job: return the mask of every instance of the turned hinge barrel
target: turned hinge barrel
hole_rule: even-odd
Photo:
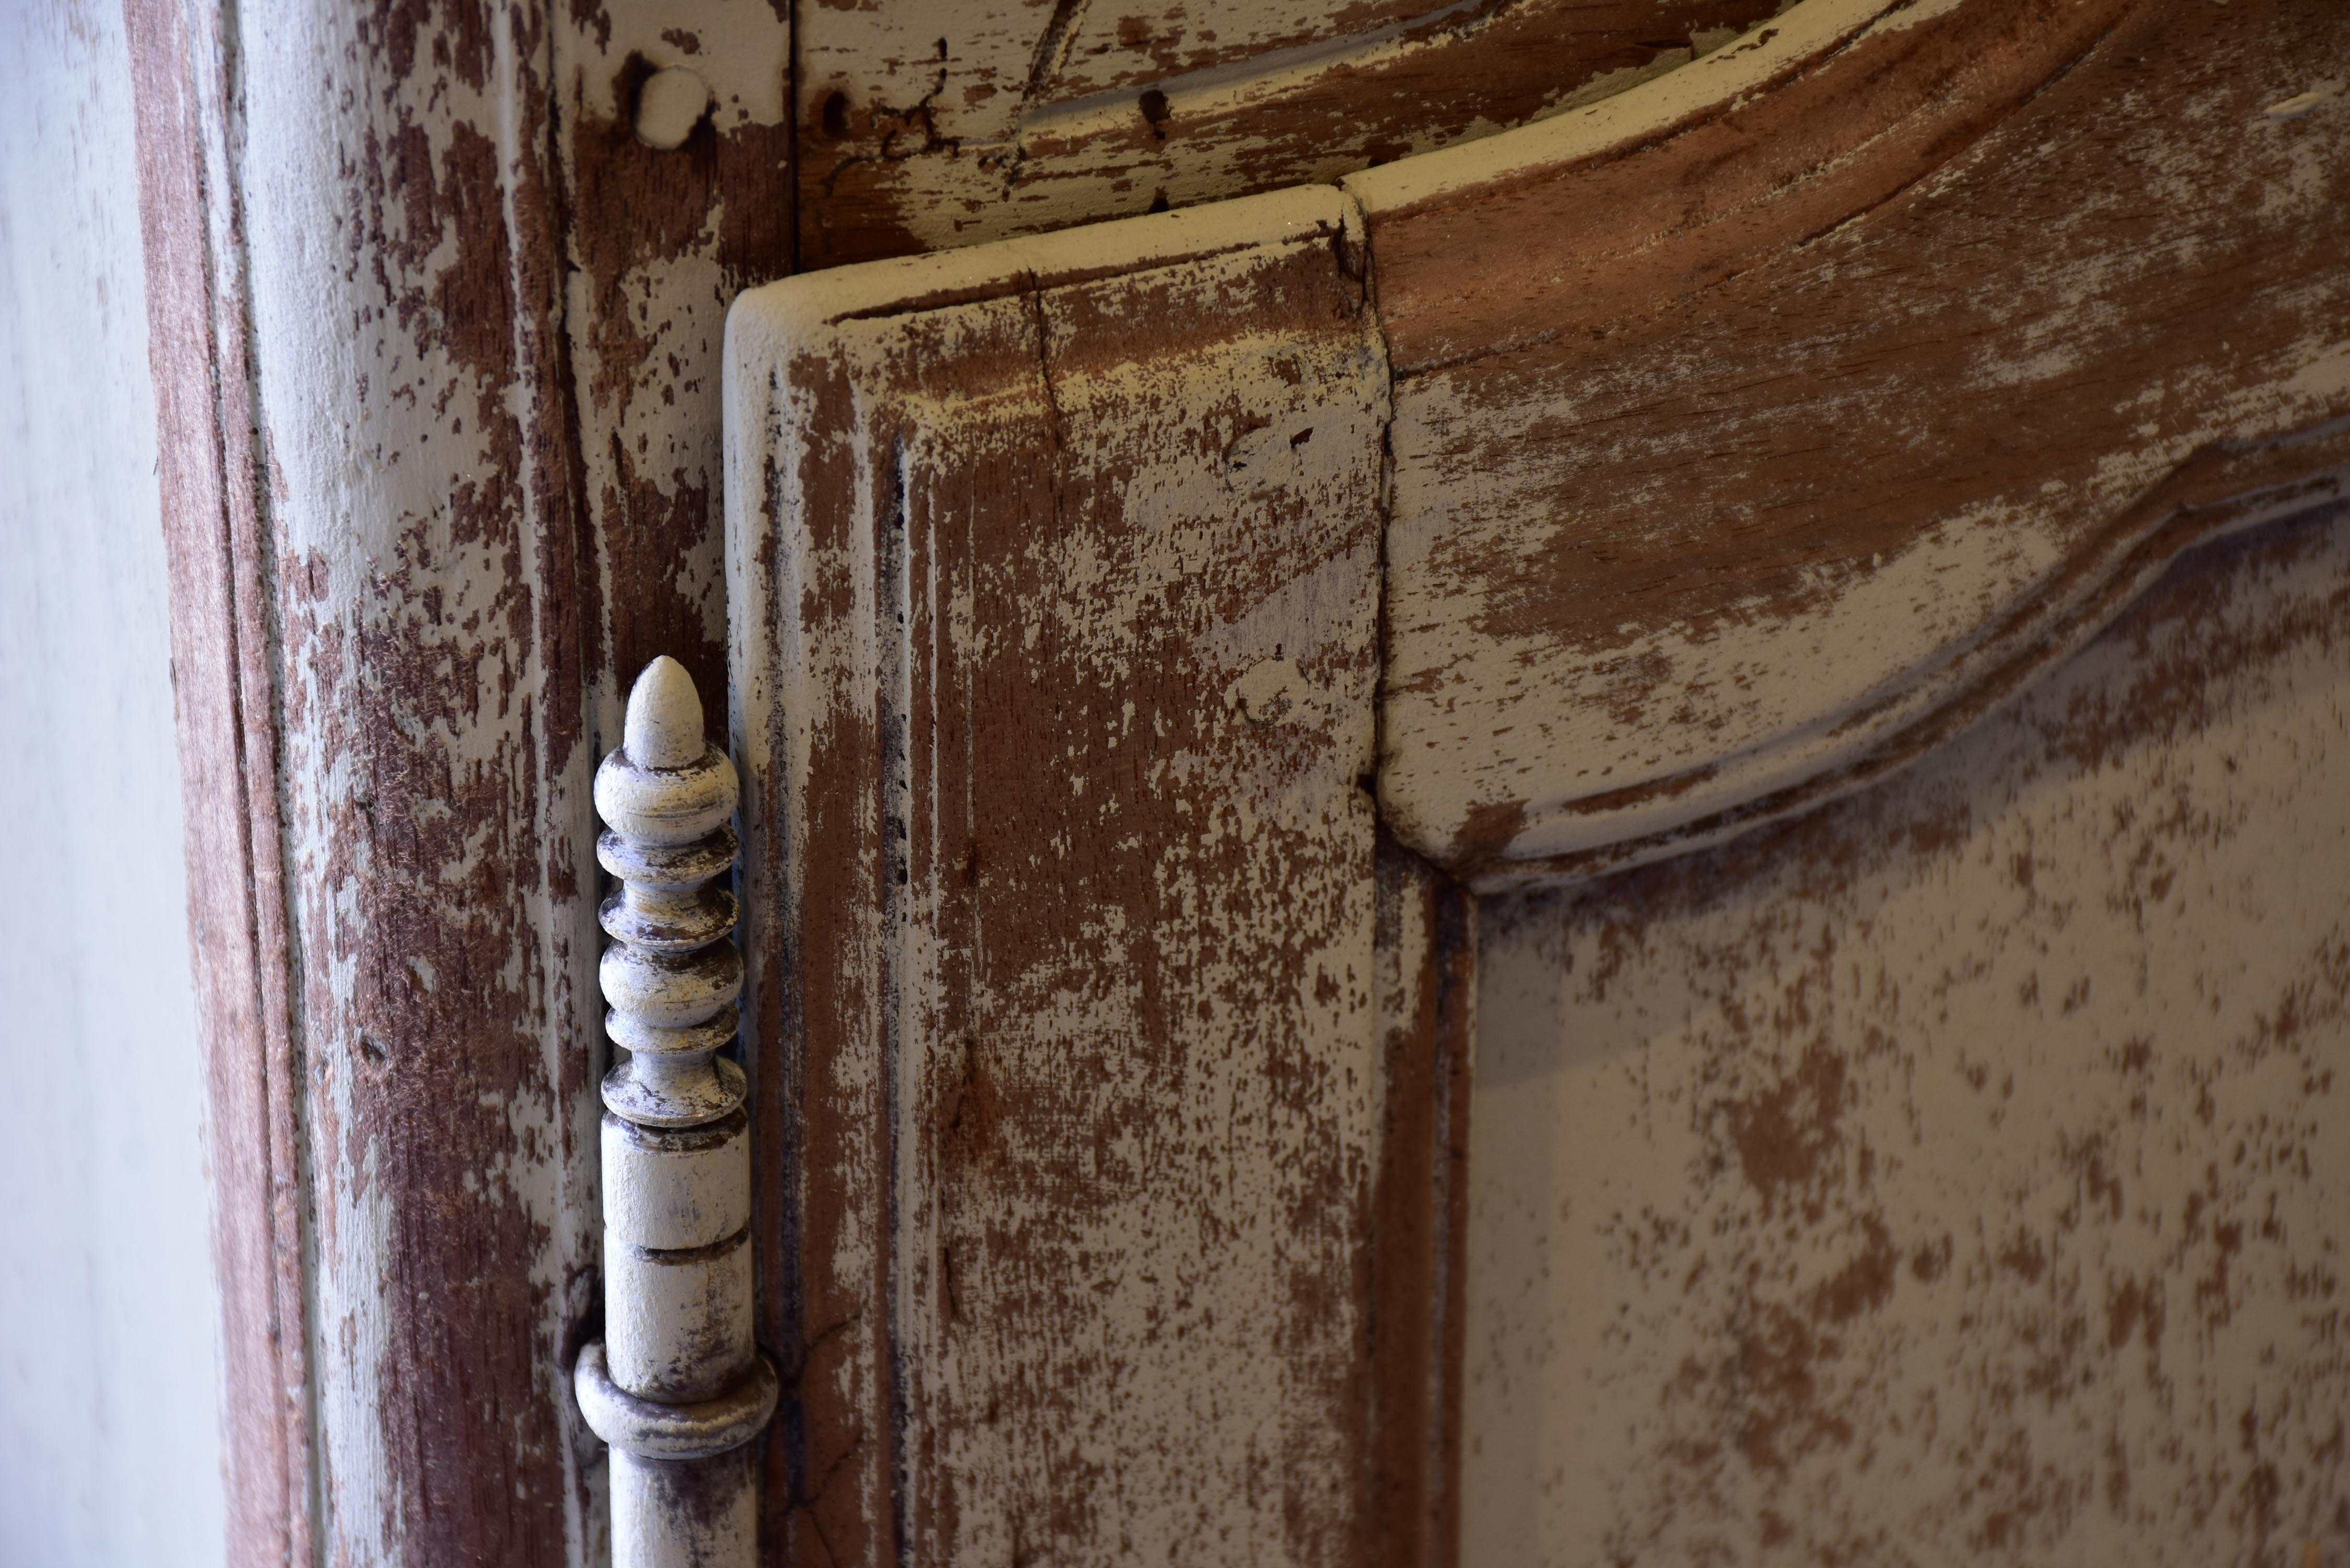
[[[731,819],[740,787],[732,761],[704,741],[702,704],[684,668],[664,656],[647,666],[630,693],[622,743],[598,768],[594,798],[608,828],[598,843],[598,861],[619,883],[599,914],[611,942],[599,964],[610,1038],[630,1054],[604,1078],[601,1146],[605,1218],[606,1338],[581,1352],[573,1376],[583,1416],[610,1448],[614,1568],[751,1568],[756,1547],[754,1446],[777,1404],[777,1378],[754,1342],[750,1140],[743,1069],[716,1054],[733,1039],[743,967],[729,939],[739,917],[735,897],[720,884],[737,857]]]

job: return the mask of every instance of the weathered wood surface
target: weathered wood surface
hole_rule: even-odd
[[[800,231],[803,264],[810,269],[987,241],[1333,179],[1359,169],[1491,134],[1664,71],[1771,13],[1777,0],[1471,0],[1446,5],[1409,0],[1217,0],[1217,4],[1119,9],[1076,0],[932,0],[873,7],[804,6],[799,18]]]
[[[1680,848],[1852,785],[1931,744],[2075,645],[2192,537],[2339,493],[2350,391],[2350,30],[2329,0],[2089,0],[2054,8],[1991,0],[1898,9],[1813,0],[1731,47],[1590,110],[1348,180],[1367,208],[1379,309],[1397,374],[1381,806],[1407,844],[1471,873],[1591,869]]]
[[[314,1561],[312,1342],[304,1297],[305,1212],[296,964],[284,853],[276,664],[269,646],[274,612],[251,381],[251,294],[239,260],[235,206],[224,198],[233,88],[223,67],[217,14],[207,7],[132,3],[123,6],[134,89],[150,353],[158,421],[157,478],[171,588],[172,656],[188,878],[188,928],[207,1070],[206,1138],[213,1187],[213,1234],[222,1310],[227,1561],[289,1568]]]
[[[1145,219],[1066,237],[806,277],[744,296],[730,325],[730,504],[738,753],[744,762],[750,1024],[775,1270],[765,1335],[800,1386],[782,1560],[868,1563],[1035,1560],[1330,1563],[1417,1560],[1432,1398],[1436,1253],[1447,1243],[1432,1179],[1449,1132],[1419,1093],[1455,1070],[1459,999],[1457,895],[1398,884],[1391,923],[1419,947],[1379,980],[1370,761],[1383,377],[1344,199],[1320,192]],[[1420,1278],[1396,1273],[1374,1246],[1385,1223],[1411,1228]],[[1373,1282],[1410,1321],[1374,1324]]]
[[[791,60],[788,11],[756,0],[694,0],[690,4],[611,1],[550,12],[565,212],[566,336],[578,428],[579,499],[594,569],[583,581],[581,616],[592,639],[590,713],[608,743],[618,734],[623,679],[659,655],[677,658],[715,702],[726,673],[719,385],[725,309],[738,291],[794,271],[792,132],[786,105]],[[641,88],[658,69],[687,67],[707,87],[711,105],[679,148],[649,147],[636,130]]]
[[[1475,905],[1468,890],[1382,835],[1378,849],[1376,959],[1387,1121],[1373,1205],[1367,1370],[1372,1401],[1372,1549],[1364,1561],[1402,1568],[1449,1568],[1456,1563],[1461,1526],[1461,1425],[1470,1184],[1467,1167],[1476,1023]]]
[[[229,1289],[235,1561],[558,1563],[600,1559],[599,1468],[562,1372],[596,1314],[594,901],[587,786],[591,715],[617,734],[615,670],[675,646],[707,682],[723,679],[723,573],[715,516],[720,327],[733,289],[791,265],[787,17],[768,7],[172,8],[130,4],[140,129],[193,877],[215,1081],[214,1142]],[[638,142],[634,90],[653,67],[691,59],[712,88],[710,113],[673,151]]]
[[[2199,551],[2052,680],[1898,780],[1731,846],[1555,892],[1483,904],[1465,1450],[1470,1568],[1603,1562],[2250,1565],[2338,1563],[2350,1532],[2343,1271],[2350,1238],[2350,511],[2331,512]]]
[[[588,1529],[563,1368],[567,1338],[593,1306],[595,1125],[593,886],[579,562],[564,354],[546,15],[525,5],[421,15],[247,4],[237,8],[244,266],[252,279],[255,416],[266,433],[267,577],[275,588],[287,881],[294,917],[314,1271],[309,1285],[321,1547],[329,1562],[562,1563]]]
[[[529,5],[419,12],[267,5],[130,8],[157,102],[141,127],[155,307],[177,618],[196,658],[182,683],[197,900],[213,1001],[208,1019],[237,1113],[216,1130],[225,1205],[275,1228],[244,1241],[232,1333],[255,1345],[238,1387],[239,1562],[560,1564],[591,1554],[595,1522],[562,1365],[594,1302],[594,981],[579,546],[566,375],[548,26]]]
[[[843,136],[871,154],[823,190],[825,213],[795,221],[812,263],[1135,211],[1158,194],[1140,188],[1170,170],[1170,201],[1202,200],[1253,184],[1291,183],[1555,109],[1568,81],[1669,62],[1680,36],[1751,15],[1636,6],[1560,45],[1563,70],[1524,40],[1555,10],[1507,6],[1413,24],[1435,28],[1425,47],[1381,29],[1403,12],[1246,11],[1252,47],[1310,52],[1274,63],[1225,57],[1220,39],[1146,33],[1106,46],[1116,28],[1084,7],[956,8],[951,89],[923,99],[935,36],[899,46],[887,29],[910,14],[813,10],[798,59],[796,118],[786,105],[787,22],[772,5],[556,9],[529,5],[329,14],[285,5],[243,6],[222,38],[212,8],[128,7],[140,68],[143,202],[155,294],[185,754],[203,822],[191,824],[192,893],[205,931],[243,933],[206,948],[207,1033],[216,1064],[224,1252],[245,1306],[233,1313],[241,1560],[540,1563],[601,1552],[595,1453],[559,1374],[593,1324],[593,877],[585,771],[619,715],[615,672],[672,646],[713,691],[725,629],[715,530],[715,325],[733,291],[792,265],[795,198],[812,208],[838,160],[782,174],[795,134],[828,135],[827,70],[844,83]],[[818,1341],[827,1382],[772,1449],[770,1492],[785,1545],[817,1558],[873,1553],[892,1532],[884,1329],[935,1352],[921,1375],[944,1380],[936,1408],[972,1431],[953,1458],[993,1479],[983,1449],[1013,1439],[987,1427],[978,1393],[1017,1358],[966,1356],[970,1323],[920,1316],[941,1299],[932,1291],[890,1324],[858,1319],[886,1279],[903,1283],[932,1234],[970,1240],[968,1205],[924,1211],[933,1232],[855,1209],[908,1149],[857,1147],[866,1101],[816,1106],[778,1057],[764,1089],[774,1132],[837,1143],[816,1152],[856,1185],[843,1208],[775,1208],[763,1234],[773,1259],[817,1257],[811,1235],[838,1241],[769,1325]],[[1412,278],[1469,274],[1490,254],[1480,237],[1540,238],[1528,221],[1471,222],[1451,234],[1414,229],[1401,184],[1360,186],[1378,215],[1376,277],[1401,368],[1399,454],[1417,455],[1411,399],[1451,367],[1409,306]],[[2020,133],[1987,130],[1940,173],[1871,207],[1856,225],[1806,247],[1781,219],[1820,192],[1830,223],[1856,210],[1835,139],[1761,222],[1700,223],[1692,233],[1778,244],[1799,262],[1874,241],[1893,218],[1918,224],[1983,148],[2021,147]],[[2213,13],[2236,31],[2210,39],[2179,124],[2219,125],[2241,95],[2296,66],[2315,85],[2331,39],[2262,33],[2319,14],[2239,1]],[[2160,121],[2158,95],[2118,91],[2182,56],[2115,42],[2187,13],[2139,10],[2029,107],[2116,144]],[[2338,98],[2258,125],[2269,140],[2208,153],[2236,192],[2300,159],[2301,182],[2275,186],[2288,207],[2334,190],[2322,153],[2338,134]],[[1669,223],[1638,181],[1689,169],[1686,136],[1624,161],[1620,191],[1596,163],[1556,184],[1583,203],[1557,242],[1602,257],[1618,241],[1588,219],[1620,194],[1638,223]],[[1021,101],[1042,45],[1054,83],[1020,111],[1069,139],[1051,158],[1042,130],[1019,144],[1035,203],[1003,199],[1003,171],[969,188],[990,137],[977,123],[939,133],[952,114]],[[653,68],[691,64],[712,88],[710,115],[674,151],[639,144],[633,96]],[[1377,1427],[1405,1375],[1394,1339],[1358,1348],[1378,1382],[1347,1438],[1392,1474],[1406,1464],[1397,1428]],[[2122,448],[2129,463],[2214,431],[2240,435],[2293,427],[2252,389],[2203,424],[2158,426],[2146,445]],[[991,1549],[1010,1538],[1009,1503],[943,1517],[936,1487],[908,1505],[910,1526]],[[838,815],[879,791],[878,754],[825,782],[836,815],[827,829],[874,850],[873,822]],[[2147,163],[2172,203],[2114,210],[2116,230],[2223,209],[2181,183],[2189,163]],[[2229,251],[2237,231],[2194,229],[2200,255],[2240,254],[2232,310],[2264,279],[2321,276],[2262,253]],[[1986,49],[1952,77],[1960,131],[1998,97],[1981,84],[2030,53]],[[1993,0],[1913,9],[1887,47],[1977,26]],[[1434,1122],[1351,1145],[1372,1189],[1388,1191],[1370,1161],[1431,1147]],[[941,872],[921,894],[950,912],[1017,908],[1008,883],[982,895]],[[1773,25],[1845,36],[1874,13],[1817,0]],[[1477,67],[1475,90],[1446,95],[1442,64],[1488,47],[1531,74]],[[1802,119],[1776,88],[1729,118],[1731,134]],[[875,1072],[899,1058],[840,1032],[821,1061]],[[2050,136],[2045,165],[2011,162],[2025,193],[2059,190],[2063,136]],[[1096,136],[1086,117],[1128,96],[1142,117],[1147,82],[1165,98],[1143,130],[1114,114]],[[941,669],[1013,714],[1032,700],[962,665]],[[1378,114],[1357,111],[1379,92],[1427,139],[1383,140]],[[985,1164],[983,1147],[936,1154],[931,1190]],[[833,915],[881,865],[827,867]],[[2127,311],[2173,300],[2168,274],[2111,294]],[[1768,185],[1768,155],[1726,160],[1723,188]],[[1115,302],[1116,286],[1072,279],[1055,295],[1068,308]],[[983,1059],[972,1082],[1023,1086],[1029,1058]],[[1440,1205],[1398,1219],[1442,1257]],[[1879,97],[1920,96],[1916,69],[1888,67]],[[1288,1146],[1261,1145],[1269,1190],[1309,1175],[1275,1168]],[[936,1131],[930,1101],[900,1107],[894,1126]],[[1034,1452],[1061,1462],[1078,1440],[1054,1426]],[[2284,220],[2253,213],[2245,231],[2298,244]],[[1441,1511],[1442,1449],[1427,1459],[1428,1506]],[[948,985],[941,958],[892,972]],[[1575,109],[1532,129],[1567,136],[1584,123]],[[988,285],[992,310],[1039,286]],[[1327,1114],[1386,1127],[1343,1096]],[[1958,437],[2005,452],[2003,426]],[[1111,1516],[1057,1518],[1077,1540]],[[1732,44],[1695,69],[1742,69]],[[1327,1347],[1307,1338],[1288,1346],[1310,1368]],[[969,995],[1008,983],[994,971],[967,977]],[[2053,334],[2070,321],[2054,304],[2033,319]],[[1320,1266],[1354,1243],[1342,1220]],[[1348,1301],[1400,1299],[1391,1279]],[[2324,402],[2334,392],[2285,386],[2287,400]],[[1366,1241],[1351,1256],[1376,1272],[1383,1253]],[[1470,865],[1451,838],[1415,840]],[[1691,297],[1726,300],[1742,275]],[[2073,26],[2085,11],[2053,12],[2048,28]],[[1007,409],[1040,389],[989,393]],[[1042,801],[1068,779],[1055,773],[1035,785]],[[1430,1318],[1440,1381],[1443,1318]],[[1931,232],[1952,244],[1993,229]],[[952,1096],[929,1078],[898,1086]],[[307,1307],[304,1249],[317,1261]],[[1845,256],[1852,275],[1882,258]]]

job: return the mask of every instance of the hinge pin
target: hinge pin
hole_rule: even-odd
[[[735,1035],[743,966],[729,938],[739,917],[734,895],[712,882],[731,871],[738,851],[730,820],[740,787],[733,762],[703,739],[703,709],[690,675],[664,656],[646,666],[629,695],[622,745],[606,757],[595,778],[594,801],[608,829],[598,841],[598,861],[621,885],[599,910],[611,942],[599,964],[610,1038],[631,1054],[604,1077],[601,1152],[605,1217],[606,1338],[583,1349],[574,1370],[575,1391],[587,1423],[609,1445],[614,1568],[753,1568],[756,1551],[754,1444],[778,1402],[778,1379],[754,1343],[750,1139],[743,1068],[717,1054]]]

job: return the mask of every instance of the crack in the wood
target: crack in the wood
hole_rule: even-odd
[[[1059,401],[1050,361],[1048,326],[1043,307],[1043,285],[1032,270],[1026,274],[1028,286],[1026,291],[1035,334],[1037,365],[1044,395],[1050,415],[1049,429],[1055,459],[1066,447],[1066,415]],[[1056,533],[1065,528],[1064,498],[1060,464],[1057,461],[1046,465]]]
[[[285,1030],[284,1080],[274,1083],[266,1023],[261,1023],[264,1114],[271,1132],[259,1152],[266,1192],[265,1222],[274,1237],[290,1231],[298,1254],[296,1323],[286,1324],[283,1280],[272,1279],[267,1289],[270,1352],[300,1409],[301,1431],[290,1434],[282,1405],[268,1418],[290,1448],[297,1444],[305,1515],[287,1533],[323,1557],[330,1498],[324,1433],[327,1338],[320,1296],[322,1247],[314,1117],[305,1086],[311,1077],[311,986],[299,901],[301,867],[292,773],[280,762],[292,732],[283,677],[289,665],[278,521],[270,474],[275,462],[270,431],[256,412],[265,407],[244,184],[233,171],[218,176],[201,156],[191,170],[200,213],[225,205],[226,225],[200,223],[197,250],[206,300],[205,328],[239,340],[241,398],[232,397],[217,349],[211,356],[211,453],[222,484],[215,545],[229,602],[222,623],[229,669],[230,742],[241,807],[233,819],[244,871],[244,928],[240,934],[255,981],[246,1001],[255,1018],[281,1017]],[[255,840],[261,826],[275,828],[278,914],[274,935],[282,945],[284,993],[274,1004],[264,977],[274,966],[266,948]],[[212,36],[218,47],[217,77],[222,105],[243,105],[248,85],[236,0],[222,5]],[[252,592],[236,566],[238,528],[226,494],[239,484],[237,453],[227,431],[244,431],[242,479],[253,509]],[[244,613],[247,605],[257,609],[264,670],[252,691]],[[265,777],[276,820],[257,825],[252,802],[256,774]],[[241,153],[244,127],[224,112],[230,123],[206,128]],[[290,1376],[282,1360],[288,1338],[299,1345],[300,1374]],[[265,714],[265,744],[255,757],[255,708]],[[291,1147],[280,1153],[275,1137],[281,1104]]]
[[[1066,416],[1059,400],[1050,361],[1048,326],[1043,307],[1043,286],[1035,272],[1026,273],[1028,285],[1027,295],[1035,334],[1036,358],[1042,389],[1050,413],[1053,441],[1056,451],[1066,446]],[[1057,516],[1058,487],[1056,480],[1055,490]]]
[[[1063,69],[1089,0],[1056,0],[1055,8],[1040,36],[1026,81],[1012,115],[1013,139],[1004,150],[986,156],[999,166],[1003,176],[1000,200],[1009,200],[1025,164],[1026,150],[1024,124],[1026,112]]]
[[[840,160],[823,178],[827,198],[836,197],[838,179],[852,167],[884,162],[903,162],[921,155],[943,150],[952,155],[962,151],[962,139],[940,134],[933,107],[944,90],[950,76],[948,39],[937,39],[938,68],[930,88],[909,109],[900,109],[877,103],[870,113],[877,128],[889,122],[877,151],[852,155]],[[908,128],[918,125],[923,133],[920,144],[899,150],[899,139]]]
[[[865,1446],[865,1433],[861,1428],[809,1488],[800,1493],[790,1505],[792,1511],[805,1516],[828,1563],[838,1564],[842,1560],[825,1531],[817,1505],[841,1470],[860,1454]],[[827,1335],[855,1321],[853,1314],[825,1332]]]
[[[1360,783],[1377,817],[1378,814],[1378,772],[1388,753],[1388,737],[1386,683],[1393,625],[1388,587],[1392,579],[1389,559],[1389,537],[1393,521],[1396,465],[1394,449],[1396,374],[1377,305],[1376,271],[1371,233],[1359,202],[1342,190],[1340,194],[1352,210],[1350,215],[1360,227],[1359,240],[1350,244],[1346,223],[1341,223],[1332,243],[1341,274],[1355,281],[1359,291],[1357,305],[1378,358],[1377,372],[1382,382],[1378,430],[1381,467],[1377,503],[1377,552],[1378,588],[1374,631],[1377,661],[1373,691],[1373,739],[1371,768]]]
[[[860,1453],[865,1445],[865,1435],[862,1429],[835,1459],[801,1499],[798,1506],[810,1510],[827,1492],[832,1481],[841,1469]]]
[[[804,1342],[801,1359],[804,1366],[810,1355],[833,1338],[845,1332],[861,1319],[861,1314],[852,1314],[835,1322]]]
[[[825,1534],[825,1515],[816,1512],[816,1506],[832,1483],[832,1477],[841,1473],[841,1468],[865,1448],[865,1432],[858,1428],[858,1433],[816,1479],[816,1485],[792,1502],[792,1512],[807,1515],[809,1528],[816,1532],[816,1544],[825,1550],[825,1562],[838,1564],[842,1555],[832,1547],[832,1537]]]
[[[1074,42],[1075,29],[1087,6],[1088,0],[1056,0],[1055,10],[1040,37],[1015,114],[1026,109],[1045,88],[1065,66],[1067,54]]]
[[[906,1205],[902,1158],[909,1040],[907,999],[913,961],[904,943],[909,923],[913,780],[910,773],[914,618],[912,582],[914,459],[901,434],[894,439],[887,476],[890,486],[876,545],[880,652],[878,685],[881,806],[881,1018],[883,1113],[880,1140],[884,1186],[881,1234],[895,1238]],[[899,1323],[905,1284],[900,1259],[891,1244],[880,1249],[881,1372],[887,1415],[889,1505],[898,1540],[908,1539],[910,1407],[904,1348],[887,1326]]]

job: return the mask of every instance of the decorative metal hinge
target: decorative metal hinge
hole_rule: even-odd
[[[599,965],[610,1038],[631,1054],[603,1079],[602,1168],[607,1338],[581,1351],[573,1381],[587,1423],[609,1445],[614,1568],[751,1568],[756,1553],[754,1446],[778,1402],[777,1376],[754,1344],[750,1142],[743,1069],[715,1054],[735,1036],[743,966],[729,938],[739,918],[735,898],[713,882],[733,868],[738,844],[730,826],[739,785],[731,759],[704,742],[702,704],[685,669],[664,656],[647,665],[629,695],[622,745],[605,759],[595,779],[595,803],[608,829],[598,841],[598,862],[622,884],[599,912],[612,940]]]

